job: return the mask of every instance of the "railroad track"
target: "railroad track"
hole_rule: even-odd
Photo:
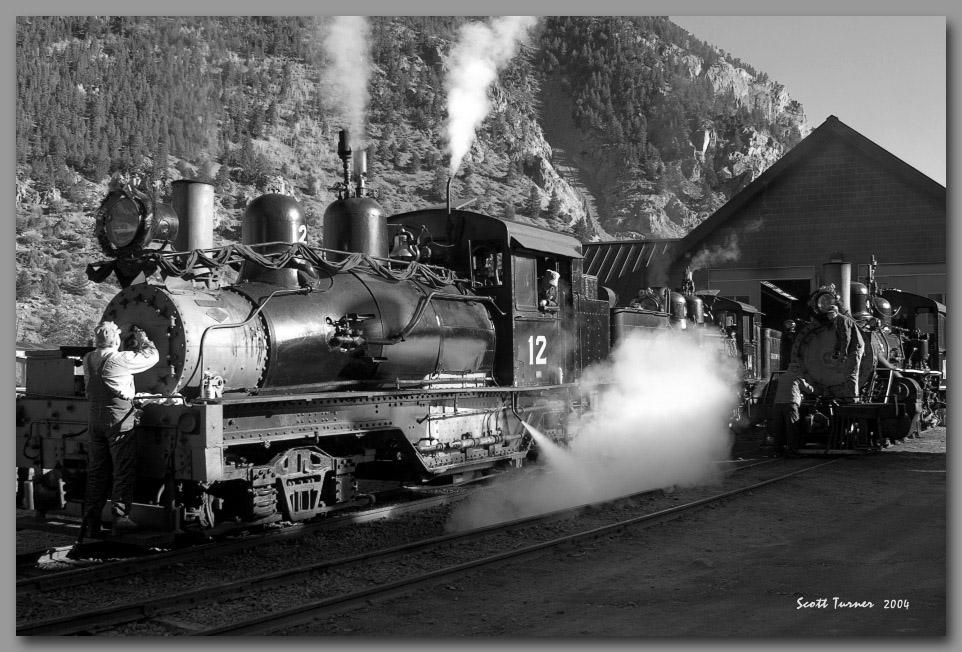
[[[296,523],[282,529],[249,534],[231,539],[214,541],[185,548],[152,553],[109,561],[70,558],[75,546],[63,546],[50,549],[42,553],[46,561],[63,562],[77,567],[67,570],[46,572],[17,580],[17,595],[39,593],[113,579],[160,568],[224,555],[239,551],[305,537],[321,532],[404,515],[455,503],[471,495],[466,492],[453,492],[449,491],[426,498],[416,498],[393,504],[371,508],[355,513],[342,514],[310,523]],[[398,491],[378,493],[378,501],[398,495]],[[457,485],[455,490],[488,479],[488,477]],[[23,555],[24,559],[36,564],[36,556]],[[106,542],[91,542],[84,545],[93,546]],[[413,494],[419,493],[420,489],[406,490]]]
[[[64,635],[97,632],[136,623],[147,623],[165,633],[196,635],[241,635],[263,633],[291,626],[331,612],[413,590],[422,586],[482,569],[542,554],[551,549],[611,535],[630,527],[645,527],[679,517],[693,510],[794,476],[832,462],[822,462],[655,513],[625,518],[606,516],[603,524],[591,524],[584,514],[597,514],[637,501],[639,497],[662,492],[657,490],[557,511],[463,532],[436,537],[386,549],[289,568],[197,589],[61,617],[19,624],[17,635]],[[207,629],[193,620],[171,619],[172,616],[242,596],[250,596],[256,604],[262,604],[256,594],[298,584],[332,585],[333,596],[310,600],[311,589],[299,597],[285,597],[281,602],[299,604],[292,608],[278,609],[265,616],[261,607],[245,615],[232,608],[230,613],[239,615],[239,622]],[[582,522],[586,525],[557,535],[549,524]],[[355,572],[350,569],[361,569],[367,576],[355,581],[330,581],[341,574]],[[480,541],[502,551],[477,557]],[[733,472],[771,464],[767,461],[734,465]],[[515,538],[520,533],[539,541],[521,546]],[[471,552],[452,553],[464,543],[471,543]],[[399,571],[406,568],[415,568],[413,572]]]

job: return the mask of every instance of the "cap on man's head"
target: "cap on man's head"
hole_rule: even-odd
[[[556,286],[558,282],[560,275],[559,273],[553,270],[547,270],[546,276],[548,284]]]
[[[120,329],[113,321],[105,321],[98,324],[94,330],[94,343],[97,348],[105,348],[119,346],[120,340]]]

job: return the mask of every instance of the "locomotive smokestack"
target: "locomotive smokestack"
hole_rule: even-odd
[[[447,181],[446,188],[446,212],[450,217],[451,211],[451,188],[452,176],[449,176]]]
[[[826,284],[833,283],[835,286],[837,295],[839,296],[843,307],[846,311],[851,312],[851,299],[850,295],[851,283],[851,263],[845,262],[843,254],[839,252],[833,252],[830,258],[830,262],[823,266],[824,281]]]
[[[172,198],[171,203],[179,223],[173,244],[175,251],[191,251],[197,249],[208,249],[213,247],[214,193],[214,186],[209,183],[191,180],[177,180],[172,183]]]

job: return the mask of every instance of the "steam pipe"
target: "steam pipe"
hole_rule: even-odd
[[[362,149],[354,160],[354,172],[356,183],[356,197],[364,197],[366,192],[365,186],[367,173],[366,160],[366,150]]]
[[[350,163],[352,152],[350,145],[349,133],[346,129],[339,132],[338,155],[342,159],[345,191],[347,196],[350,192]]]
[[[451,188],[452,176],[449,176],[446,185],[446,210],[449,218],[451,214]]]

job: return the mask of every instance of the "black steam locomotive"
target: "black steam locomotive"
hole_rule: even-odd
[[[833,454],[877,451],[892,441],[898,442],[908,437],[917,437],[930,426],[944,425],[945,415],[946,310],[944,305],[924,297],[895,290],[880,290],[875,280],[876,260],[870,262],[866,283],[852,282],[851,265],[836,254],[824,268],[826,284],[816,290],[808,300],[809,316],[791,342],[790,360],[798,363],[816,391],[816,396],[806,398],[801,408],[799,452],[810,454]],[[836,311],[851,317],[864,343],[864,350],[857,371],[857,398],[847,389],[844,360],[835,354],[838,335],[834,320],[828,314]],[[775,386],[773,382],[761,402],[770,408]]]
[[[371,500],[359,491],[358,479],[388,479],[417,482],[462,479],[524,464],[533,448],[525,423],[558,442],[567,440],[569,420],[591,407],[575,383],[590,364],[606,359],[618,340],[640,331],[686,330],[712,344],[700,312],[701,300],[691,293],[665,292],[666,304],[615,310],[594,276],[583,274],[581,244],[571,236],[448,206],[387,216],[366,190],[363,156],[355,158],[343,133],[338,151],[345,168],[337,199],[324,213],[324,250],[306,246],[307,223],[300,205],[290,196],[269,193],[252,201],[244,214],[242,243],[212,248],[213,188],[204,182],[174,181],[171,206],[156,205],[132,187],[113,188],[97,212],[97,234],[110,260],[89,265],[88,276],[97,282],[114,273],[123,287],[102,313],[127,333],[138,326],[159,346],[160,363],[135,378],[142,408],[136,431],[139,452],[137,498],[131,516],[162,539],[187,529],[213,534],[242,525],[304,520]],[[17,404],[17,467],[34,471],[28,494],[35,508],[80,513],[85,483],[87,407],[79,361],[85,347],[67,347],[29,360],[28,388]]]

